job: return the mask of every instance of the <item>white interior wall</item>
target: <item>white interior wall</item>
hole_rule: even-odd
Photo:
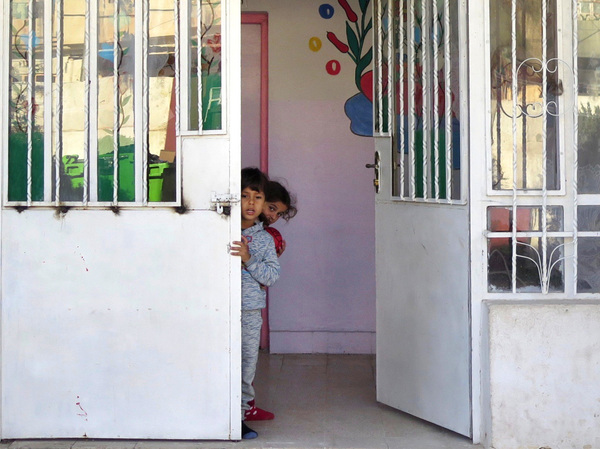
[[[321,1],[309,0],[245,0],[242,11],[266,11],[269,15],[269,84],[270,88],[269,171],[272,178],[283,178],[298,199],[299,214],[288,223],[277,222],[276,226],[288,243],[288,248],[281,258],[282,276],[270,290],[270,304],[271,352],[374,353],[375,309],[374,230],[374,193],[372,185],[373,172],[364,167],[373,160],[373,139],[352,134],[349,121],[344,112],[344,102],[358,92],[354,82],[354,64],[347,55],[339,52],[326,38],[326,31],[334,31],[339,36],[345,36],[345,14],[338,4],[334,16],[328,20],[322,18],[318,11]],[[332,59],[339,60],[342,70],[338,76],[326,74],[325,64]],[[307,43],[314,35],[322,40],[322,50],[313,53]]]

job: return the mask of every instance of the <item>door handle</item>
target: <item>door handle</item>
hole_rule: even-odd
[[[379,152],[376,151],[374,155],[374,163],[372,164],[365,164],[365,167],[368,168],[374,169],[374,173],[375,177],[374,176],[373,184],[375,189],[375,193],[379,193],[380,189],[380,159]]]

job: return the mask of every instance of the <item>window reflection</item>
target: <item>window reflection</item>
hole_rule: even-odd
[[[542,292],[543,265],[549,273],[548,282],[549,291],[564,291],[563,262],[563,248],[564,239],[548,236],[546,242],[546,260],[543,262],[543,235],[534,236],[518,236],[516,249],[517,253],[516,282],[518,292]],[[512,279],[513,247],[511,237],[493,237],[488,239],[488,292],[512,292]],[[513,209],[509,207],[489,207],[487,214],[487,227],[489,232],[511,232],[513,224]],[[542,216],[542,207],[521,207],[517,209],[517,232],[539,232],[543,229]],[[558,232],[564,230],[564,209],[560,206],[550,206],[546,212],[547,232]]]
[[[222,106],[221,79],[222,63],[221,40],[222,36],[221,21],[221,0],[192,0],[191,5],[190,42],[189,46],[191,59],[190,76],[190,100],[189,104],[190,120],[190,129],[199,131],[199,115],[202,115],[202,130],[218,130],[222,128]],[[197,79],[200,65],[201,82],[199,87]],[[200,105],[198,99],[201,95],[202,101]],[[197,28],[200,20],[201,26]]]
[[[178,3],[167,0],[146,0],[141,10],[148,12],[148,17],[135,17],[140,5],[133,0],[99,0],[95,2],[76,0],[57,0],[51,3],[51,20],[45,22],[45,1],[13,0],[10,5],[11,45],[10,60],[9,145],[8,154],[9,178],[8,201],[33,201],[86,202],[93,198],[100,202],[142,202],[139,185],[144,185],[149,202],[176,202],[176,142],[177,126],[175,77],[178,64],[176,51],[177,21],[181,14]],[[220,58],[213,58],[212,73],[220,69]],[[85,31],[87,26],[97,30],[96,37]],[[139,48],[147,48],[147,55],[135,54]],[[52,92],[52,104],[45,104],[48,92]],[[49,43],[43,40],[45,32],[53,37]],[[89,185],[97,185],[97,191],[92,193]],[[220,12],[215,26],[220,30]],[[97,11],[90,11],[91,4],[97,5]],[[91,20],[97,16],[97,23],[92,27]],[[32,182],[28,185],[28,171]]]
[[[32,201],[43,201],[44,181],[43,177],[44,167],[44,145],[43,120],[45,107],[43,81],[44,64],[43,55],[43,1],[34,1],[33,21],[30,21],[28,0],[12,1],[10,6],[11,24],[9,83],[10,100],[9,105],[9,140],[8,163],[9,169],[8,200],[13,201],[27,201],[29,189]],[[27,182],[29,147],[31,143],[31,170],[32,184],[29,188]],[[32,72],[30,77],[30,67]]]
[[[150,0],[149,4],[148,75],[149,105],[148,118],[149,122],[148,147],[148,200],[152,202],[161,201],[176,201],[176,180],[175,171],[176,149],[176,91],[175,78],[176,68],[175,35],[176,19],[173,3],[162,0]]]
[[[524,207],[522,206],[517,209],[517,231],[542,231],[542,207]],[[513,211],[512,207],[488,207],[488,231],[512,231],[512,221]],[[549,206],[546,211],[546,223],[548,232],[562,231],[564,225],[563,210],[563,206]]]
[[[517,292],[542,292],[542,262],[541,258],[542,250],[542,239],[538,237],[517,238],[516,283]],[[488,241],[488,291],[497,293],[504,292],[512,292],[512,259],[513,251],[511,239],[491,238]],[[564,260],[560,260],[564,257],[564,238],[549,238],[547,242],[547,256],[546,264],[549,269],[549,292],[564,292]]]
[[[56,7],[53,17],[53,36],[56,43],[54,47],[53,90],[56,94],[55,103],[60,105],[59,110],[53,116],[53,129],[58,130],[61,139],[53,138],[53,171],[59,166],[60,174],[60,201],[82,201],[84,186],[84,156],[86,152],[87,138],[85,131],[86,103],[84,55],[86,2],[65,1],[62,5],[63,11],[62,19],[58,16],[60,9]],[[56,157],[60,158],[60,164],[56,164]],[[63,72],[59,74],[59,63]],[[62,46],[57,45],[62,39]],[[53,197],[57,194],[54,189]],[[53,179],[57,175],[53,173]]]
[[[579,153],[578,182],[578,189],[580,193],[600,193],[600,141],[597,136],[600,129],[600,36],[598,32],[600,25],[600,6],[597,2],[581,1],[578,6],[578,31],[579,39],[578,48],[579,96],[578,149]]]
[[[98,83],[99,99],[98,124],[98,201],[112,201],[113,197],[115,164],[116,162],[118,179],[118,201],[135,201],[135,150],[134,109],[135,41],[135,19],[133,2],[125,0],[114,1],[104,0],[99,3],[99,46],[97,58],[98,64]]]
[[[494,190],[511,190],[516,183],[516,189],[542,189],[555,190],[560,188],[558,156],[558,127],[560,100],[563,90],[561,77],[564,69],[557,59],[556,0],[547,1],[547,16],[542,18],[542,0],[517,0],[516,15],[516,42],[512,42],[511,15],[511,2],[490,0],[492,115],[492,185]],[[545,57],[542,43],[544,30],[547,34],[547,44]],[[546,186],[542,185],[544,164],[546,171]],[[513,167],[516,152],[516,181]],[[544,139],[547,153],[543,161]],[[513,44],[516,44],[516,59],[513,54]],[[514,92],[516,92],[516,111],[514,105]],[[544,97],[544,79],[546,83],[546,96]],[[515,69],[517,80],[513,80]],[[512,127],[516,123],[516,132]],[[546,129],[544,138],[544,124]]]
[[[600,238],[580,238],[578,241],[578,276],[577,289],[579,293],[600,293]]]

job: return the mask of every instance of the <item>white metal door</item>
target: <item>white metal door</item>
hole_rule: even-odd
[[[2,132],[3,152],[1,233],[2,239],[2,439],[25,438],[236,439],[240,437],[240,262],[228,254],[228,244],[240,236],[239,206],[211,203],[212,193],[236,195],[239,191],[240,148],[239,2],[212,1],[194,2],[105,0],[2,1]],[[218,52],[219,69],[211,74],[202,63],[202,82],[198,84],[199,60],[208,50]],[[161,179],[156,193],[156,171],[173,169],[174,177]],[[115,125],[102,125],[108,99]],[[44,157],[36,159],[37,135],[41,136]],[[130,157],[134,179],[125,178]],[[122,148],[131,141],[129,156]],[[101,190],[107,178],[110,188]],[[103,173],[103,162],[111,169]],[[109,22],[113,32],[105,32]]]
[[[379,191],[376,195],[377,357],[377,397],[379,401],[413,415],[464,435],[471,436],[469,276],[469,215],[466,200],[466,169],[463,136],[468,113],[460,94],[465,68],[460,58],[465,47],[464,7],[446,2],[409,0],[402,2],[376,2],[374,11],[376,36],[376,102],[375,111],[376,155],[375,168]]]

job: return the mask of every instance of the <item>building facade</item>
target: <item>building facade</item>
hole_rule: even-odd
[[[239,353],[240,265],[228,252],[228,244],[239,237],[239,170],[253,164],[286,182],[299,199],[300,215],[280,228],[291,245],[281,261],[284,275],[271,290],[266,335],[272,352],[376,353],[378,400],[495,448],[600,446],[600,391],[595,383],[600,373],[600,250],[600,150],[597,125],[600,109],[599,2],[571,0],[402,1],[198,0],[113,0],[2,0],[2,106],[2,438],[94,437],[98,438],[237,439],[240,431]]]

